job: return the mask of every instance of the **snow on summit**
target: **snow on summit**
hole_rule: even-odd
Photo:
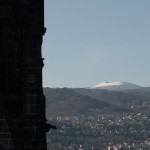
[[[125,90],[134,89],[141,88],[141,86],[131,83],[118,81],[114,81],[116,82],[103,82],[93,87],[93,89],[100,89],[113,90],[117,91],[118,90]]]

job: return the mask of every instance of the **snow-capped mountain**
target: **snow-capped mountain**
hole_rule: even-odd
[[[47,85],[43,85],[43,88],[51,88],[56,89],[54,88],[59,88],[59,87]]]
[[[93,87],[92,89],[103,89],[116,91],[125,90],[136,89],[141,88],[143,87],[132,83],[124,82],[116,81],[114,82],[103,82]]]

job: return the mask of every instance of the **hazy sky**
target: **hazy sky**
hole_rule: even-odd
[[[44,37],[43,50],[43,56],[45,59],[45,63],[43,75],[43,84],[58,87],[91,87],[103,81],[124,81],[146,86],[150,86],[150,13],[150,0],[45,0],[45,24],[47,31]]]

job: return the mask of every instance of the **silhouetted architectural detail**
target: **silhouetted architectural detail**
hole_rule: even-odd
[[[42,77],[43,59],[41,55],[42,38],[46,30],[44,27],[44,0],[1,0],[0,3],[0,149],[15,150],[46,150],[46,131],[48,131],[45,115],[45,98],[43,94],[42,83]]]

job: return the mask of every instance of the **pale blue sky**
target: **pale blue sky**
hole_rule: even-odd
[[[150,63],[149,65],[150,57],[150,0],[45,0],[45,24],[47,31],[44,37],[43,50],[43,56],[45,59],[45,63],[43,75],[43,84],[58,87],[91,87],[103,81],[124,81],[146,86],[150,86]]]

